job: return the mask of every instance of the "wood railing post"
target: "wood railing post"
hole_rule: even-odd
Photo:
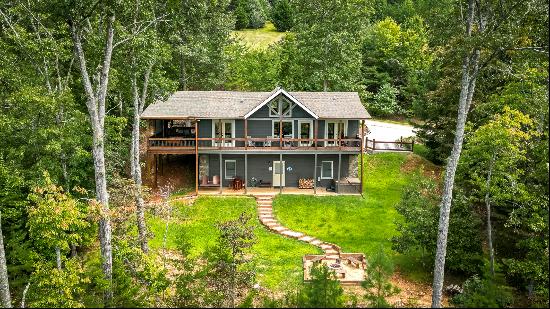
[[[248,132],[247,123],[247,119],[245,119],[244,122],[244,127],[245,143],[245,150],[247,150],[248,146]]]
[[[199,166],[198,147],[198,133],[199,135],[198,128],[198,121],[199,120],[195,119],[195,160],[196,158],[195,171],[196,175],[195,180],[196,182],[195,187],[196,195],[198,195],[199,175]]]
[[[415,142],[414,136],[412,141],[411,148],[411,152],[414,152],[414,148]]]
[[[373,145],[372,149],[373,151],[376,150],[375,144],[375,140],[373,137],[372,143],[373,141]]]

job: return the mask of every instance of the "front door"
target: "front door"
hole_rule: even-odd
[[[340,121],[337,122],[329,121],[327,123],[326,131],[327,139],[332,139],[334,140],[342,137],[345,136],[345,123]],[[327,145],[331,146],[335,146],[337,142],[333,141],[327,141]]]
[[[214,125],[214,129],[215,137],[218,138],[226,138],[229,140],[224,140],[223,145],[221,141],[217,140],[213,142],[214,146],[234,147],[234,140],[230,139],[234,137],[234,122],[230,120],[225,120],[223,121],[215,121]]]
[[[285,160],[284,162],[283,160],[281,165],[281,161],[273,161],[273,186],[276,187],[282,186],[283,188],[285,185]]]

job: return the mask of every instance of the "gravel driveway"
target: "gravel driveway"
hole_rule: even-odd
[[[396,124],[383,122],[372,120],[366,120],[366,124],[370,132],[367,139],[374,139],[382,141],[394,141],[402,137],[415,136],[414,128],[413,126]]]

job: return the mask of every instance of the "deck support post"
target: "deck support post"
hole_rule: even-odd
[[[220,151],[219,156],[219,166],[220,170],[219,175],[220,173],[219,186],[219,193],[222,194],[223,188],[222,190],[223,182],[222,164],[222,154]]]
[[[244,133],[245,143],[244,147],[245,145],[245,150],[247,150],[248,146],[248,131],[247,120],[245,117],[244,122]]]
[[[315,153],[314,156],[314,187],[314,194],[317,194],[317,189],[316,191],[317,184],[316,186],[317,180],[317,153]]]
[[[283,173],[284,169],[283,168],[282,153],[280,153],[279,164],[280,162],[279,166],[280,170],[279,168],[279,194],[282,194],[282,185]]]
[[[195,175],[195,187],[196,195],[198,196],[199,191],[198,187],[199,185],[199,166],[198,147],[198,121],[199,120],[195,119]]]
[[[314,126],[314,145],[316,151],[318,147],[317,139],[318,137],[318,119],[315,119]]]
[[[245,194],[249,193],[248,192],[247,190],[248,176],[248,172],[247,157],[247,153],[245,153],[245,173],[244,186]]]
[[[364,144],[364,140],[366,140],[365,136],[364,135],[364,120],[361,120],[361,133],[360,150],[360,154],[359,152],[360,158],[360,187],[362,197],[363,195],[363,160],[364,150],[363,152]]]
[[[336,189],[336,193],[339,193],[340,180],[341,176],[341,152],[339,152],[338,155],[338,173]]]
[[[158,185],[157,172],[158,174],[158,165],[157,163],[158,159],[158,155],[156,154],[153,155],[154,167],[154,186],[157,187]]]

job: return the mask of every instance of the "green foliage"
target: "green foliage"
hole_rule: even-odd
[[[403,191],[400,203],[396,205],[396,210],[403,216],[403,220],[395,220],[399,235],[392,237],[392,248],[398,252],[405,253],[420,250],[422,254],[421,259],[425,269],[431,269],[433,266],[436,247],[437,225],[439,214],[439,204],[440,200],[439,191],[436,183],[429,179],[417,176]],[[480,221],[469,208],[469,204],[462,192],[457,192],[453,202],[453,214],[450,219],[449,234],[447,248],[446,268],[457,272],[472,273],[479,269],[481,262],[481,240],[479,232]]]
[[[243,213],[237,219],[219,223],[216,225],[219,232],[219,237],[216,245],[205,254],[205,258],[207,265],[205,279],[208,282],[209,290],[208,296],[213,306],[235,307],[238,295],[251,288],[254,283],[255,277],[255,271],[251,268],[250,259],[247,255],[255,240],[254,228],[249,222],[251,217]]]
[[[249,23],[250,23],[248,15],[245,7],[246,1],[239,0],[234,12],[235,16],[235,28],[236,30],[240,30],[248,27]]]
[[[302,308],[339,308],[344,307],[344,292],[339,282],[336,278],[334,271],[330,270],[326,265],[317,263],[310,270],[310,282],[304,285],[300,291],[297,298],[297,307]]]
[[[398,104],[397,99],[398,90],[392,86],[388,83],[384,83],[381,87],[377,93],[373,97],[372,101],[368,105],[369,110],[372,111],[373,115],[382,116],[389,116],[396,115],[400,113],[400,108]]]
[[[510,288],[499,284],[492,279],[488,278],[479,278],[476,274],[463,283],[463,292],[453,297],[451,301],[456,307],[473,308],[506,308],[511,305],[513,300],[512,293]]]
[[[394,271],[392,260],[385,254],[383,246],[380,246],[377,252],[368,259],[368,264],[365,276],[365,280],[362,284],[362,286],[366,291],[364,298],[368,301],[368,306],[378,308],[390,307],[390,304],[386,300],[386,298],[398,294],[400,290],[392,285],[389,281]]]
[[[389,17],[374,24],[367,29],[363,46],[363,62],[362,73],[367,92],[378,93],[388,92],[391,88],[395,89],[391,104],[387,101],[372,106],[374,113],[378,112],[382,116],[398,113],[412,113],[412,106],[423,100],[427,90],[425,86],[427,76],[434,57],[428,45],[428,33],[423,19],[418,14],[408,18],[401,25]]]
[[[68,194],[64,192],[62,188],[54,184],[51,180],[47,172],[45,172],[42,180],[43,184],[34,188],[33,192],[29,196],[28,219],[27,226],[29,230],[29,236],[35,240],[36,245],[46,251],[58,248],[64,252],[68,252],[70,245],[79,245],[91,243],[92,234],[93,230],[88,219],[89,214],[88,205],[79,202]]]
[[[229,56],[232,60],[228,67],[226,86],[228,89],[244,91],[270,91],[277,86],[278,76],[278,60],[279,52],[277,48],[259,49],[250,49],[240,44],[236,43],[228,47],[227,52]]]
[[[84,270],[78,259],[70,259],[65,261],[63,269],[58,269],[54,262],[49,262],[41,260],[35,261],[34,265],[35,269],[30,278],[27,299],[27,303],[29,307],[55,308],[86,307],[82,301],[85,291],[84,287],[90,280],[85,274]]]
[[[293,26],[293,15],[294,13],[289,0],[276,0],[272,10],[271,19],[277,30],[281,32],[289,31]]]

